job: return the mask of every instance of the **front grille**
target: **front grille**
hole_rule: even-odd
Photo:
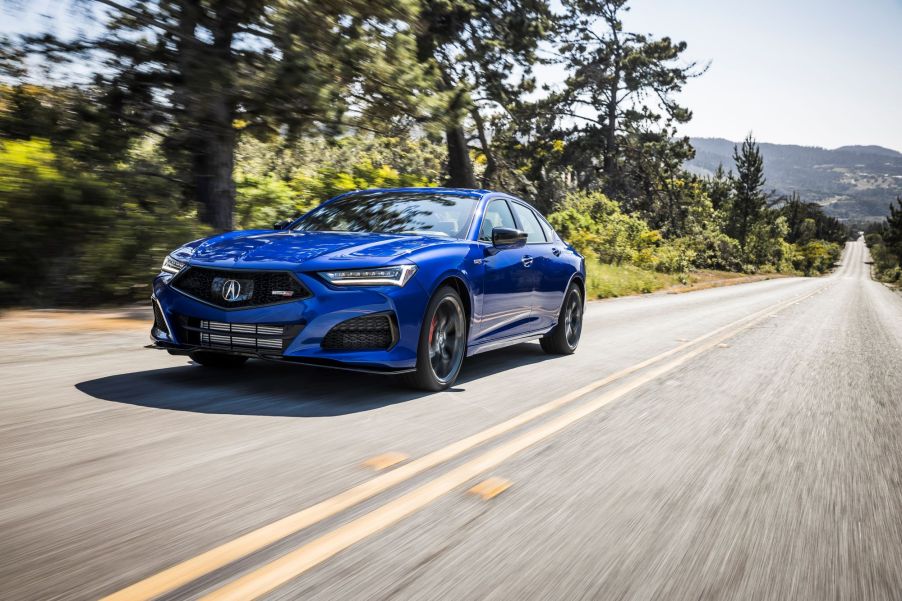
[[[195,298],[218,307],[229,309],[262,306],[311,297],[310,291],[291,273],[278,271],[226,270],[190,266],[175,277],[171,283],[174,288]],[[231,282],[238,283],[233,289],[235,300],[226,300],[224,295]]]
[[[270,354],[280,354],[299,333],[303,326],[299,324],[286,326],[280,325],[231,323],[180,317],[180,324],[187,343],[213,349],[238,351],[263,352]]]
[[[385,314],[358,317],[344,321],[335,326],[326,334],[321,343],[322,348],[329,350],[382,350],[391,347],[395,341],[395,330],[390,316]]]

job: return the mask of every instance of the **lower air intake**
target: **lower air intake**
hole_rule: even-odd
[[[160,308],[156,300],[152,300],[152,304],[154,320],[153,329],[167,335],[167,336],[171,336],[167,325]]]
[[[358,317],[344,321],[335,326],[326,334],[321,343],[322,348],[329,350],[384,350],[389,348],[396,342],[396,332],[391,317],[385,314]]]
[[[281,325],[223,322],[178,316],[179,339],[187,344],[213,349],[247,353],[259,353],[269,355],[280,355],[303,328],[303,324]]]

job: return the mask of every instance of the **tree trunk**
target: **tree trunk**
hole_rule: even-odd
[[[497,169],[497,162],[486,135],[484,122],[477,107],[471,111],[471,115],[476,125],[482,151],[486,158],[486,167],[483,173],[481,184],[482,188],[487,189],[492,187]]]
[[[613,174],[614,168],[614,160],[616,153],[617,104],[618,104],[617,92],[619,84],[619,73],[613,82],[610,94],[610,98],[606,108],[605,152],[603,160],[603,171],[606,177],[610,178]]]
[[[206,144],[195,153],[194,170],[195,196],[201,207],[200,220],[219,231],[228,231],[233,229],[233,210],[235,202],[235,188],[233,179],[235,136],[230,123],[225,127],[216,127],[205,138]]]
[[[466,137],[462,124],[447,129],[446,136],[448,155],[448,166],[449,176],[445,183],[447,187],[470,188],[477,188],[472,164],[469,155]]]
[[[200,221],[220,231],[233,230],[233,215],[235,196],[233,177],[236,136],[232,123],[235,112],[235,102],[233,97],[235,72],[232,44],[237,22],[235,13],[226,10],[218,15],[218,19],[207,24],[213,38],[212,44],[196,38],[196,30],[203,17],[203,10],[199,0],[188,0],[181,3],[179,50],[179,85],[175,88],[174,100],[183,110],[180,121],[184,143],[191,156],[191,171],[190,178],[194,199],[198,205]]]

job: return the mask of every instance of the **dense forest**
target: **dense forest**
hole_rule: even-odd
[[[751,136],[732,150],[732,162],[703,177],[683,169],[695,149],[677,130],[693,116],[676,98],[682,88],[706,68],[685,59],[686,42],[624,29],[625,0],[394,0],[311,2],[303,0],[100,0],[72,3],[72,15],[93,25],[77,36],[32,35],[0,39],[0,304],[79,305],[137,300],[149,296],[149,281],[165,253],[187,240],[234,228],[269,227],[274,221],[299,214],[339,191],[403,185],[442,185],[505,190],[523,197],[546,214],[561,234],[588,257],[595,296],[660,287],[662,277],[686,281],[695,270],[819,274],[832,267],[848,234],[842,223],[795,195],[768,194],[760,149]],[[533,69],[552,63],[567,75],[559,86],[539,86]],[[612,290],[602,280],[612,274],[629,282]]]

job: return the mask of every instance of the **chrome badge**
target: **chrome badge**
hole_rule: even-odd
[[[245,301],[252,297],[254,289],[254,281],[243,279],[233,279],[221,277],[215,277],[212,283],[212,292],[214,296],[219,296],[226,301],[231,303]]]

